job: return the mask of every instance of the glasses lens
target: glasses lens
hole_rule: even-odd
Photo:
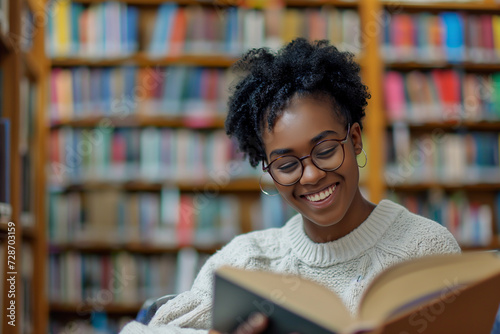
[[[302,171],[302,167],[301,163],[298,158],[291,156],[285,156],[278,159],[272,163],[270,168],[270,172],[275,180],[279,183],[283,185],[293,184],[295,182],[301,177]]]
[[[339,142],[335,141],[325,141],[316,146],[313,150],[312,154],[312,158],[316,166],[324,170],[333,170],[338,168],[343,162],[344,157],[343,148]]]

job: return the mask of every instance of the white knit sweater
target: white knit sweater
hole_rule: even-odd
[[[460,247],[448,230],[435,222],[411,213],[403,207],[388,200],[383,200],[376,207],[367,219],[356,229],[344,237],[328,243],[313,243],[304,232],[301,215],[296,215],[289,220],[284,227],[253,232],[236,237],[227,245],[211,257],[203,267],[195,281],[191,290],[181,294],[161,307],[147,327],[137,322],[131,322],[123,328],[121,334],[156,333],[206,333],[211,326],[211,308],[214,270],[223,265],[230,265],[250,269],[266,270],[300,275],[316,281],[326,286],[338,294],[353,314],[355,312],[362,293],[374,276],[389,266],[408,259],[436,253],[460,253]]]

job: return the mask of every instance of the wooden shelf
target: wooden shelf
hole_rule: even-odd
[[[90,314],[92,312],[104,312],[114,314],[135,314],[139,311],[142,306],[142,303],[140,304],[122,305],[124,304],[100,304],[96,305],[76,303],[60,303],[52,302],[49,304],[50,312],[65,313],[72,313],[80,315]]]
[[[450,131],[459,129],[463,129],[485,131],[500,131],[500,121],[489,122],[483,121],[479,122],[467,121],[461,121],[454,123],[433,122],[419,123],[413,123],[410,121],[402,121],[403,124],[407,125],[410,130],[414,130],[431,131],[437,128]],[[390,123],[386,126],[391,129],[396,123]]]
[[[500,11],[500,5],[495,3],[494,1],[489,1],[477,2],[472,1],[468,2],[445,2],[447,1],[439,2],[428,2],[424,3],[418,2],[392,1],[382,1],[382,5],[387,8],[399,9],[414,10],[434,10],[438,11],[445,10],[463,10],[486,11]]]
[[[0,51],[2,51],[1,54],[13,52],[14,48],[14,44],[13,46],[11,39],[8,36],[3,33],[0,32]],[[1,55],[0,57],[1,59]]]
[[[454,63],[450,63],[445,61],[439,62],[428,62],[385,62],[384,66],[388,69],[391,69],[404,71],[432,69],[448,69],[455,68],[463,69],[469,71],[500,71],[500,64],[498,63],[486,64],[488,63],[476,63],[468,62]]]
[[[224,128],[224,118],[208,118],[204,119],[198,118],[158,116],[132,115],[134,116],[118,117],[107,117],[101,116],[87,117],[77,120],[62,121],[52,124],[50,128],[55,129],[62,126],[81,127],[98,127],[105,120],[110,121],[112,126],[117,127],[144,127],[149,126],[179,128],[194,128],[198,129],[205,128],[209,129],[220,128],[220,129]]]
[[[39,0],[25,0],[25,1],[29,8],[32,13],[36,13],[42,9],[44,8],[44,3],[43,3]]]
[[[499,191],[500,187],[500,183],[488,183],[466,184],[452,184],[430,183],[419,183],[417,184],[409,184],[391,185],[387,185],[387,191],[425,191],[431,189],[442,189],[448,191],[457,191],[461,190],[470,191]]]
[[[206,5],[223,7],[228,6],[235,6],[242,3],[242,1],[236,0],[176,0],[178,1],[170,0],[120,0],[118,1],[132,5],[159,5],[166,2],[174,2],[180,5]],[[315,6],[330,5],[338,7],[357,7],[358,1],[327,0],[285,0],[284,3],[288,6],[306,6],[310,7]],[[102,0],[72,0],[75,2],[89,4],[102,2]]]
[[[23,238],[31,239],[35,239],[36,237],[36,232],[34,227],[32,226],[22,226],[22,234]]]
[[[461,245],[462,250],[464,251],[483,250],[489,250],[500,249],[500,243],[498,240],[494,240],[489,244],[491,245],[481,246],[463,246]]]
[[[207,180],[206,181],[192,182],[185,181],[155,182],[143,182],[139,181],[121,182],[114,182],[98,181],[79,183],[71,183],[60,185],[54,185],[53,188],[59,189],[76,191],[93,190],[108,189],[113,188],[130,191],[160,191],[164,186],[168,185],[177,187],[181,191],[203,191],[203,187],[208,183],[212,182],[216,185],[218,185],[215,181]],[[259,181],[255,178],[244,178],[230,181],[228,184],[220,184],[218,191],[225,192],[251,192],[260,191]],[[212,192],[215,190],[211,187],[209,191]]]
[[[236,60],[236,58],[226,55],[186,55],[174,57],[165,57],[153,58],[142,52],[129,56],[114,58],[101,58],[79,57],[57,58],[51,59],[51,65],[54,67],[70,67],[81,66],[108,67],[124,65],[128,64],[135,65],[142,67],[167,66],[172,65],[187,65],[207,67],[219,67],[226,68],[231,66]]]
[[[89,253],[107,253],[121,251],[143,254],[155,254],[162,255],[160,254],[178,253],[183,248],[189,247],[194,249],[199,252],[212,254],[222,247],[222,244],[213,245],[209,246],[195,245],[182,247],[178,246],[163,246],[146,243],[141,243],[139,242],[135,243],[115,244],[91,242],[71,242],[73,243],[55,244],[50,244],[49,248],[49,252],[56,253],[69,251],[73,251]]]
[[[1,234],[6,233],[8,230],[8,219],[0,218],[0,237],[1,235]]]
[[[34,80],[36,80],[41,77],[41,72],[42,72],[39,64],[36,60],[36,57],[31,53],[22,53],[22,60],[25,67],[25,71],[27,76]]]

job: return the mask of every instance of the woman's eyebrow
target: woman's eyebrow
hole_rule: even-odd
[[[314,144],[320,141],[326,137],[331,134],[335,134],[337,135],[339,134],[335,131],[331,130],[325,130],[313,138],[311,139],[310,143],[313,144]]]
[[[320,141],[326,137],[331,134],[339,134],[335,131],[331,130],[325,130],[310,140],[310,144],[314,144]],[[270,153],[270,157],[271,159],[273,155],[277,155],[279,156],[291,153],[293,152],[293,150],[289,148],[284,148],[280,149],[276,149],[274,150]]]
[[[283,148],[285,149],[277,149],[273,150],[270,154],[270,158],[272,158],[273,155],[277,155],[279,156],[287,154],[293,152],[293,150],[288,148]]]

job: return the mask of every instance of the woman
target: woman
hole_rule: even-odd
[[[352,54],[340,52],[326,41],[310,43],[303,39],[296,39],[274,54],[266,49],[255,49],[247,52],[234,68],[246,73],[235,87],[229,101],[229,109],[226,125],[227,134],[235,138],[253,166],[262,165],[263,171],[270,174],[279,193],[298,213],[281,228],[253,232],[237,237],[209,259],[200,272],[191,290],[181,294],[158,310],[148,327],[133,323],[126,326],[123,333],[194,333],[205,332],[210,329],[213,275],[214,270],[224,264],[254,270],[265,270],[300,275],[321,283],[338,294],[354,314],[362,293],[373,277],[391,265],[416,257],[439,253],[457,253],[461,250],[452,235],[438,223],[411,213],[400,205],[387,200],[374,204],[363,197],[359,189],[359,168],[365,166],[367,159],[361,136],[364,111],[369,95],[359,76],[360,66],[354,62]],[[241,326],[240,332],[256,333],[265,328],[265,318],[257,316]],[[356,161],[359,154],[363,157],[361,165]]]

